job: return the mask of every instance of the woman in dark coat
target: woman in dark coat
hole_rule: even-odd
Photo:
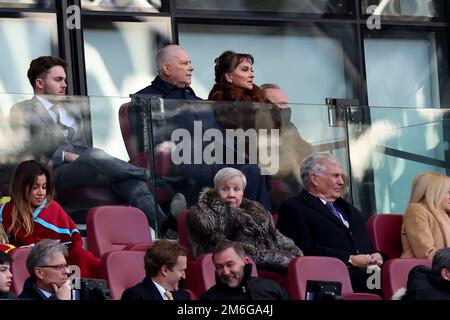
[[[242,243],[245,251],[253,260],[259,268],[276,272],[285,273],[289,263],[294,257],[304,255],[290,238],[282,235],[275,227],[271,214],[264,209],[258,202],[243,198],[243,194],[246,184],[245,176],[239,170],[227,167],[218,171],[214,178],[214,189],[205,189],[201,195],[198,204],[191,208],[186,220],[188,234],[195,256],[214,251],[223,241],[228,240]]]

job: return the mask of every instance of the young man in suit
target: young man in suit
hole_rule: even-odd
[[[17,135],[18,145],[22,147],[18,155],[19,159],[23,157],[32,158],[42,163],[49,163],[53,168],[56,190],[60,192],[74,187],[91,186],[107,188],[131,205],[140,209],[145,213],[151,226],[155,229],[157,216],[160,224],[165,220],[165,216],[161,209],[156,210],[153,196],[148,189],[145,181],[149,179],[149,172],[144,168],[139,168],[114,157],[99,149],[91,147],[90,139],[86,135],[86,130],[89,126],[85,121],[81,103],[81,99],[74,99],[66,96],[66,62],[58,57],[48,56],[43,56],[32,60],[27,74],[35,95],[30,99],[16,104],[11,108],[10,115],[11,126]]]
[[[174,242],[167,240],[159,240],[154,243],[147,251],[144,258],[146,275],[142,282],[132,287],[125,290],[122,295],[121,300],[190,300],[190,296],[188,292],[179,286],[179,281],[185,278],[185,271],[187,267],[187,262],[186,249]]]
[[[374,272],[367,272],[367,268],[374,268],[383,264],[384,259],[381,253],[373,251],[368,235],[366,223],[358,210],[341,197],[344,187],[343,173],[338,161],[334,156],[327,152],[320,152],[310,155],[303,163],[300,170],[301,178],[305,188],[299,195],[289,200],[280,207],[277,226],[282,233],[294,240],[297,246],[302,249],[305,255],[326,256],[336,257],[348,265],[353,288],[355,292],[380,293],[369,288],[367,284],[368,277]]]

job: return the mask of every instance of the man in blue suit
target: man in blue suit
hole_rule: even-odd
[[[319,152],[311,155],[303,161],[300,171],[301,178],[305,188],[299,195],[289,200],[280,207],[277,226],[282,233],[294,240],[295,244],[302,249],[305,255],[328,256],[340,259],[348,266],[354,292],[380,293],[368,287],[367,279],[374,272],[367,272],[367,268],[371,269],[382,265],[384,259],[381,253],[373,251],[368,235],[366,223],[358,210],[341,197],[344,187],[343,173],[338,161],[334,156],[327,152]]]

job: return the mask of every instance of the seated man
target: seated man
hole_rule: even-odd
[[[149,177],[148,171],[143,168],[139,168],[119,159],[115,158],[101,150],[90,147],[85,131],[86,125],[81,111],[78,106],[70,105],[64,105],[66,92],[66,62],[60,58],[49,56],[42,56],[32,61],[27,74],[35,94],[33,98],[16,104],[11,108],[10,115],[11,124],[24,148],[17,157],[33,158],[38,161],[46,163],[50,160],[54,172],[56,192],[60,192],[73,187],[93,186],[107,188],[132,206],[139,208],[145,213],[151,226],[155,229],[158,215],[159,225],[165,220],[165,216],[161,209],[155,209],[154,199],[145,182]]]
[[[71,300],[71,287],[69,286],[68,271],[68,265],[66,259],[68,252],[66,246],[57,240],[44,239],[33,246],[28,256],[26,263],[27,269],[31,276],[25,281],[23,290],[19,297],[20,299],[43,300]]]
[[[369,240],[367,226],[359,211],[341,197],[344,186],[343,173],[337,159],[327,151],[311,154],[302,164],[300,172],[302,181],[306,189],[297,196],[289,200],[280,207],[277,226],[283,234],[293,239],[297,246],[301,248],[305,255],[324,256],[336,257],[348,265],[353,288],[355,292],[380,293],[368,288],[367,280],[373,272],[367,273],[367,267],[374,268],[383,264],[383,256],[377,252],[373,252],[371,244]]]
[[[15,293],[9,291],[12,282],[12,278],[11,267],[12,261],[11,257],[4,252],[0,250],[0,300],[3,299],[14,299],[18,297],[14,294]]]
[[[289,300],[289,293],[277,283],[268,279],[251,276],[252,265],[249,258],[245,253],[242,245],[236,242],[224,241],[213,253],[212,258],[216,271],[216,279],[217,283],[201,296],[199,300]]]
[[[185,278],[185,271],[187,267],[187,262],[186,249],[173,242],[166,240],[159,240],[154,243],[147,251],[144,259],[146,275],[142,282],[132,287],[125,290],[122,295],[121,300],[190,300],[190,296],[188,292],[182,288],[179,288],[179,281]]]
[[[433,257],[431,269],[425,266],[415,266],[410,272],[408,277],[407,290],[405,296],[401,299],[406,300],[450,300],[450,248],[444,248],[438,250]]]
[[[182,148],[194,154],[202,154],[209,142],[203,141],[197,145],[198,140],[197,131],[203,135],[209,129],[219,130],[223,131],[215,119],[211,106],[207,104],[194,103],[202,99],[198,98],[190,86],[193,70],[191,59],[183,48],[177,45],[168,45],[158,50],[155,59],[155,63],[158,75],[150,85],[135,93],[139,95],[155,95],[166,99],[189,100],[183,105],[177,102],[171,103],[165,103],[164,126],[156,125],[157,121],[153,118],[153,142],[159,147],[169,141],[179,144],[186,143],[192,147]],[[268,194],[266,178],[256,164],[231,164],[205,163],[202,159],[200,163],[196,161],[172,165],[171,171],[174,176],[181,177],[190,182],[188,190],[177,190],[185,195],[188,207],[196,203],[200,191],[206,186],[211,186],[215,173],[226,166],[233,166],[240,170],[246,175],[249,185],[245,192],[245,196],[262,204],[266,209],[270,210],[271,206]],[[138,105],[132,104],[128,112],[131,126],[139,144],[138,148],[142,151],[144,143],[140,141],[143,134],[143,117],[138,109]],[[178,141],[171,141],[172,135],[175,129],[185,129],[192,139]],[[201,130],[195,127],[201,125]]]

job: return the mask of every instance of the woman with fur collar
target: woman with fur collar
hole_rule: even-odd
[[[413,182],[411,196],[407,210],[404,216],[401,234],[403,250],[402,258],[409,258],[432,259],[438,249],[450,247],[450,178],[440,173],[432,172],[425,172],[416,176]]]
[[[242,172],[236,169],[227,167],[218,171],[214,178],[214,189],[207,188],[201,193],[198,204],[191,208],[186,220],[188,236],[192,246],[194,257],[206,253],[213,252],[223,241],[228,240],[242,243],[246,252],[261,269],[282,273],[286,273],[289,262],[297,256],[303,256],[302,252],[291,239],[281,234],[275,227],[271,215],[257,202],[243,198],[243,194],[246,184],[246,179]]]
[[[250,129],[279,129],[281,125],[281,112],[278,107],[266,99],[261,89],[253,83],[254,76],[253,67],[254,59],[252,55],[243,53],[238,53],[228,50],[215,59],[215,83],[208,96],[208,100],[221,101],[232,101],[241,102],[236,104],[224,103],[218,103],[214,105],[214,114],[219,124],[225,129],[236,129],[240,128],[245,130]]]

